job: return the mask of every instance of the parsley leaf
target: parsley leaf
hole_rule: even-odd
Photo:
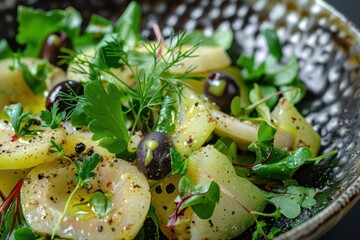
[[[75,168],[77,174],[75,175],[74,180],[77,181],[77,184],[73,190],[70,194],[66,202],[64,209],[55,226],[52,233],[51,238],[53,240],[56,233],[60,227],[62,221],[69,207],[71,201],[78,189],[79,189],[86,186],[92,181],[95,174],[96,173],[92,172],[96,167],[100,161],[100,155],[96,153],[92,154],[89,158],[85,158],[82,160],[82,164],[80,164],[76,161],[73,161]]]
[[[92,172],[100,161],[100,157],[99,155],[95,153],[89,158],[84,158],[82,162],[82,164],[80,164],[76,161],[74,161],[75,167],[77,174],[74,178],[74,180],[79,182],[81,187],[86,185],[92,180],[96,173]]]
[[[106,89],[101,81],[94,81],[89,83],[85,86],[84,95],[87,101],[83,107],[84,113],[92,119],[89,125],[89,129],[93,133],[92,140],[100,140],[99,145],[107,149],[112,153],[122,153],[127,149],[129,138],[128,132],[124,118],[124,114],[122,108],[121,96],[120,92],[114,84],[108,82]]]
[[[64,153],[64,149],[61,143],[57,143],[54,139],[51,139],[50,142],[49,152],[53,154],[55,157],[56,158],[63,156],[65,152]]]
[[[66,118],[66,114],[67,113],[63,112],[58,113],[59,107],[58,109],[59,102],[57,101],[55,101],[50,111],[48,110],[42,110],[39,115],[42,121],[42,122],[41,126],[46,127],[50,127],[51,129],[55,129],[60,126],[61,122]]]
[[[19,137],[28,135],[32,136],[37,134],[42,131],[40,130],[31,130],[29,129],[33,124],[36,120],[30,114],[30,112],[27,112],[23,113],[23,108],[21,103],[18,103],[14,105],[10,105],[5,107],[5,111],[10,119],[10,121],[14,130],[15,134],[15,136]]]

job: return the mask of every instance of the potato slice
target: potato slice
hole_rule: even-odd
[[[170,239],[230,239],[239,235],[254,223],[254,218],[248,213],[231,197],[221,192],[220,200],[211,218],[205,220],[201,219],[195,214],[191,208],[186,208],[184,217],[181,217],[174,229],[169,229],[166,225],[171,214],[175,212],[175,207],[174,200],[178,193],[178,184],[180,177],[175,175],[163,180],[152,188],[152,201],[163,232]],[[244,205],[249,209],[260,212],[264,209],[266,202],[260,190],[248,180],[237,176],[233,166],[226,156],[216,150],[213,146],[210,145],[190,156],[187,176],[190,177],[195,184],[208,184],[211,180],[207,175],[211,175],[215,182],[220,184],[234,195]]]
[[[33,113],[37,113],[41,111],[44,107],[45,101],[44,95],[35,95],[31,90],[24,79],[23,74],[17,70],[13,71],[8,68],[12,63],[13,59],[5,59],[0,61],[0,70],[1,74],[0,79],[0,111],[7,105],[20,102],[23,106],[25,111],[30,111]],[[59,68],[54,67],[51,75],[49,79],[47,79],[47,84],[52,86],[52,82],[58,82],[64,80],[66,76],[64,71]],[[31,68],[35,68],[37,64],[44,60],[32,58],[23,58],[20,60]]]
[[[280,98],[279,102],[272,112],[271,116],[274,122],[274,126],[280,131],[287,133],[293,136],[294,139],[292,148],[294,149],[298,147],[308,147],[311,151],[313,158],[318,154],[320,147],[321,140],[320,136],[306,120],[298,111],[294,105],[284,98]]]
[[[58,128],[52,131],[50,128],[46,129],[35,136],[25,136],[13,141],[12,140],[14,133],[13,129],[10,123],[2,120],[0,122],[0,169],[17,169],[30,168],[45,162],[53,161],[54,159],[49,151],[50,145],[51,145],[50,141],[53,139],[57,142],[61,143],[66,135],[64,128]]]
[[[67,134],[66,137],[63,142],[63,146],[65,154],[66,155],[76,154],[75,148],[78,143],[82,143],[84,144],[86,148],[85,150],[91,149],[95,152],[104,157],[115,157],[115,154],[110,153],[108,150],[100,146],[98,141],[95,141],[91,139],[93,133],[87,130],[81,129],[78,130],[73,128],[68,122],[63,123],[66,127]]]
[[[141,174],[135,166],[123,160],[112,158],[106,158],[101,161],[96,169],[96,176],[90,183],[91,187],[87,188],[81,188],[73,199],[57,233],[61,238],[82,239],[133,239],[137,234],[141,228],[147,215],[150,204],[151,197],[148,184],[143,174]],[[25,181],[21,191],[21,200],[25,219],[29,225],[34,231],[45,234],[51,234],[64,209],[65,205],[70,193],[74,188],[76,184],[73,180],[75,173],[74,166],[69,160],[59,159],[60,160],[40,165],[31,171]],[[90,206],[73,206],[76,204],[88,200],[95,191],[100,191],[111,194],[110,200],[112,205],[110,212],[104,217],[96,217],[92,211]]]
[[[179,104],[178,113],[175,132],[171,137],[174,143],[175,147],[181,154],[185,155],[189,155],[194,151],[199,149],[204,144],[211,134],[215,128],[217,124],[217,122],[208,109],[202,102],[202,101],[195,93],[185,87],[182,92],[184,97]]]

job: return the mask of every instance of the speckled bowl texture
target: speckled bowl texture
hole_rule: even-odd
[[[192,0],[174,1],[144,0],[140,2],[143,12],[143,33],[151,39],[153,34],[151,28],[153,23],[158,22],[165,37],[175,30],[200,28],[210,35],[219,26],[229,26],[234,30],[235,42],[230,52],[234,60],[243,52],[250,54],[254,53],[259,61],[263,60],[268,53],[260,31],[266,28],[275,28],[283,45],[285,61],[294,53],[299,61],[299,77],[305,84],[308,89],[305,101],[297,106],[322,137],[322,152],[339,149],[338,156],[322,161],[319,165],[308,165],[300,169],[296,175],[299,182],[307,186],[316,187],[319,191],[317,206],[302,213],[300,217],[294,220],[281,219],[277,221],[269,221],[269,226],[279,226],[287,230],[278,239],[317,239],[338,222],[356,202],[360,195],[360,124],[359,120],[360,108],[360,32],[346,20],[342,15],[322,1],[306,0],[240,0],[228,1]],[[30,5],[48,10],[54,8],[64,8],[71,5],[81,12],[86,20],[92,13],[96,13],[115,21],[130,1],[121,0],[107,1],[84,0],[72,1],[28,0],[30,1],[0,1],[0,14],[1,38],[8,38],[15,47],[13,40],[17,30],[16,17],[16,8],[19,4]],[[240,237],[246,239],[250,238],[251,228]]]

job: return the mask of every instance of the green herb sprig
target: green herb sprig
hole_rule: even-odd
[[[5,111],[7,114],[9,118],[15,133],[15,134],[12,140],[16,140],[18,138],[24,136],[32,136],[36,135],[43,130],[38,129],[36,130],[30,130],[30,127],[35,123],[36,119],[31,115],[29,111],[24,113],[23,112],[23,107],[21,103],[17,103],[17,104],[5,107]]]

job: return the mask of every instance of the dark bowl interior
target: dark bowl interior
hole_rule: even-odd
[[[319,188],[318,205],[310,210],[304,211],[300,217],[292,221],[286,220],[270,221],[270,225],[277,225],[289,230],[301,223],[306,222],[286,233],[281,235],[279,239],[306,239],[319,237],[339,220],[357,200],[360,192],[360,125],[359,121],[360,97],[360,36],[357,30],[346,22],[337,12],[321,1],[269,0],[248,0],[228,1],[192,0],[176,1],[142,0],[143,20],[143,33],[150,38],[154,37],[151,28],[154,21],[159,24],[165,37],[175,30],[200,28],[210,35],[218,26],[229,26],[234,30],[235,42],[230,52],[234,60],[243,52],[254,53],[261,60],[268,54],[261,37],[261,30],[265,28],[275,28],[284,47],[285,59],[294,53],[299,61],[299,77],[305,84],[308,89],[305,101],[297,106],[322,137],[322,152],[338,149],[340,153],[335,157],[323,161],[318,165],[310,165],[303,167],[295,176],[302,184]],[[129,2],[124,0],[104,1],[70,1],[30,0],[32,1],[6,1],[0,4],[0,24],[2,28],[0,38],[7,38],[15,48],[14,38],[17,28],[16,18],[17,4],[29,5],[47,10],[72,6],[82,13],[85,21],[93,12],[113,20],[117,19]],[[244,239],[250,236],[248,231],[243,235]]]

